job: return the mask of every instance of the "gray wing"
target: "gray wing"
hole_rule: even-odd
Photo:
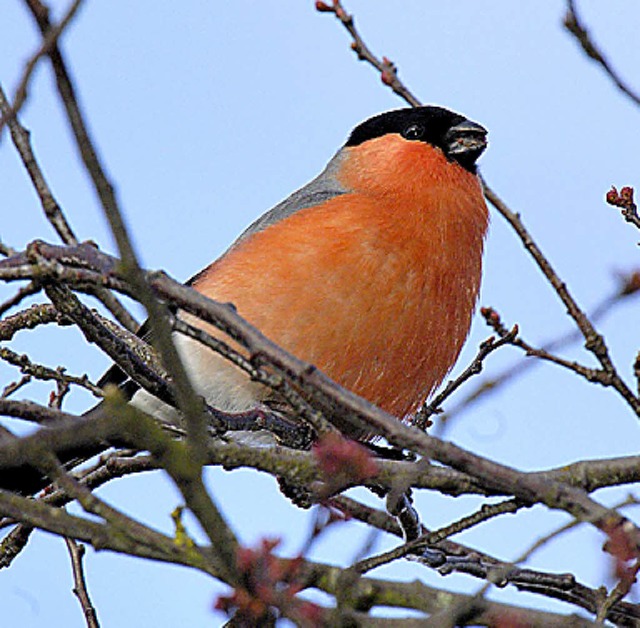
[[[337,176],[343,156],[340,150],[329,162],[323,171],[314,179],[282,201],[253,222],[236,240],[230,248],[234,246],[246,238],[259,232],[276,223],[289,217],[299,210],[319,204],[350,191],[339,182]]]
[[[344,157],[340,150],[328,163],[326,167],[318,176],[275,206],[257,219],[244,230],[223,255],[227,253],[245,239],[287,218],[300,210],[317,205],[338,196],[349,192],[350,190],[341,184],[337,177],[341,162]],[[201,275],[207,271],[209,267],[205,267],[187,281],[185,285],[192,285]]]

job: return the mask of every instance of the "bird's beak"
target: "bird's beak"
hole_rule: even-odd
[[[465,165],[473,165],[482,153],[487,148],[487,130],[480,125],[469,120],[464,121],[450,128],[445,137],[446,153],[448,157]]]

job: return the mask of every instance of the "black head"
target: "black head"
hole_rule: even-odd
[[[382,113],[363,122],[353,130],[345,146],[357,146],[369,140],[389,134],[397,134],[408,140],[428,143],[441,149],[448,160],[457,162],[470,172],[475,173],[476,169],[475,163],[487,145],[487,131],[480,125],[467,119],[463,116],[443,108],[432,106],[400,109]]]

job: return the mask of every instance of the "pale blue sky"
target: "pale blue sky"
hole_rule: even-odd
[[[253,219],[318,173],[356,123],[379,111],[403,105],[367,66],[355,60],[346,33],[332,17],[315,13],[312,1],[250,2],[99,2],[89,0],[62,42],[93,133],[115,185],[143,263],[184,280],[222,252]],[[395,60],[401,76],[423,101],[454,108],[489,128],[490,147],[480,163],[485,178],[522,217],[581,305],[588,309],[614,288],[614,270],[638,266],[638,233],[602,201],[610,185],[639,184],[640,110],[624,98],[560,27],[565,3],[403,1],[394,13],[388,3],[354,0],[347,4],[372,49]],[[637,421],[613,394],[546,364],[459,420],[448,434],[456,443],[521,469],[543,469],[582,459],[636,453],[640,444]],[[104,626],[216,626],[222,621],[210,609],[219,586],[197,573],[88,550],[86,562],[90,591]],[[53,189],[80,237],[114,250],[100,211],[76,155],[45,63],[37,71],[22,118],[31,131],[35,149]],[[571,327],[562,306],[502,219],[495,214],[487,244],[481,304],[497,307],[507,323],[518,322],[524,337],[535,344]],[[5,620],[23,627],[84,625],[74,596],[64,542],[39,533],[9,571],[0,572],[0,596]],[[250,472],[211,472],[211,490],[245,543],[267,534],[284,536],[286,551],[295,552],[307,530],[308,514],[291,508],[278,493],[273,480]],[[17,249],[36,237],[56,241],[5,134],[0,144],[1,239]],[[640,6],[631,0],[592,1],[579,3],[585,21],[623,76],[640,87],[640,49],[636,45]],[[517,556],[532,540],[567,519],[538,509],[484,525],[459,539],[506,559]],[[559,572],[576,570],[581,581],[597,587],[608,570],[599,535],[587,529],[549,547],[531,562],[534,567]],[[113,484],[99,494],[166,531],[179,497],[164,480],[142,477]],[[30,19],[18,1],[4,0],[0,7],[0,82],[12,94],[26,59],[39,45]],[[84,345],[77,332],[48,330],[40,336],[21,334],[15,346],[54,366],[62,357],[72,371],[98,377],[109,361]],[[640,345],[637,300],[628,300],[601,325],[621,371],[630,380],[632,361]],[[434,528],[473,510],[476,499],[451,500],[424,493],[416,501],[426,523]],[[481,583],[459,575],[445,578],[403,562],[380,573],[465,591],[475,591]],[[356,529],[333,529],[316,556],[347,563],[365,537]],[[478,317],[458,370],[489,332]],[[522,357],[507,348],[489,360],[487,373]],[[574,609],[529,595],[526,603],[570,612]],[[70,399],[69,410],[82,411],[91,401],[81,394]],[[0,387],[15,377],[13,370],[0,367]],[[525,598],[508,589],[492,595],[512,601]],[[593,365],[580,348],[565,353]],[[615,501],[613,490],[598,497]],[[54,2],[59,14],[67,3]]]

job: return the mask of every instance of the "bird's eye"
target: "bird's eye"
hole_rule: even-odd
[[[418,124],[412,124],[406,128],[402,134],[405,139],[412,140],[416,140],[420,139],[423,135],[425,130],[423,126]]]

